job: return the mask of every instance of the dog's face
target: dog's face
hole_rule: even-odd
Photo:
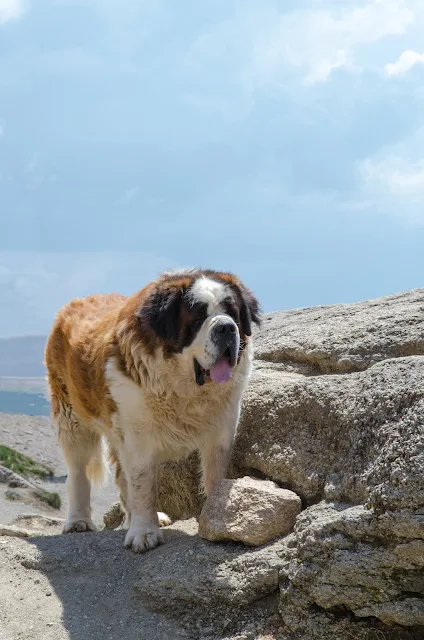
[[[232,371],[237,365],[247,341],[252,332],[252,323],[259,323],[259,305],[253,294],[233,274],[204,270],[187,270],[163,274],[153,285],[138,314],[143,329],[148,331],[151,344],[162,347],[166,357],[179,357],[192,369],[193,379],[200,385],[210,381],[220,383],[231,379]]]

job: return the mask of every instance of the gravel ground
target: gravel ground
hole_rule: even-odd
[[[123,532],[106,534],[76,534],[24,539],[0,537],[0,640],[81,640],[85,638],[93,640],[178,640],[188,635],[179,625],[163,615],[146,610],[140,601],[134,597],[133,586],[138,577],[143,558],[127,552],[119,545],[121,550],[116,557],[115,537],[122,538]]]

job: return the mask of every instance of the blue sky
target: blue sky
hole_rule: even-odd
[[[195,265],[236,271],[257,294],[265,310],[362,300],[424,285],[424,2],[420,0],[203,0],[199,2],[159,0],[0,0],[0,300],[0,336],[48,332],[56,308],[72,297],[99,291],[134,292],[164,268]]]

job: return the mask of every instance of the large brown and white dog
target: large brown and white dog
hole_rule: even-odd
[[[159,526],[170,522],[167,516],[156,511],[156,472],[158,464],[166,460],[180,458],[195,449],[200,450],[205,494],[209,495],[214,486],[225,476],[239,415],[241,398],[249,376],[252,358],[251,325],[259,322],[259,305],[253,294],[232,274],[206,270],[189,269],[164,274],[129,298],[118,294],[92,296],[73,300],[59,311],[47,343],[45,356],[51,393],[52,413],[68,468],[68,513],[64,532],[94,530],[90,504],[90,480],[100,480],[105,469],[103,441],[108,443],[111,462],[116,463],[116,480],[129,527],[124,544],[137,552],[155,547],[162,539]]]

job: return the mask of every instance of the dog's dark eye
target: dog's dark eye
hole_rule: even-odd
[[[195,330],[196,330],[200,329],[204,321],[204,318],[200,317],[195,320],[194,319],[193,326]]]

